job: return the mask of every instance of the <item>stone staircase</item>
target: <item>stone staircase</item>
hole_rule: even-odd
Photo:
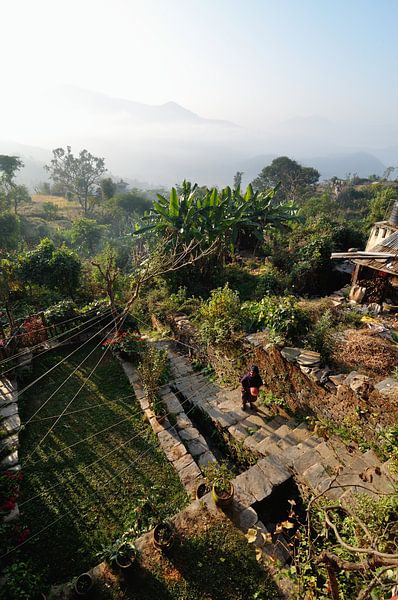
[[[187,358],[174,349],[169,347],[168,351],[175,378],[174,388],[192,404],[202,409],[213,421],[215,425],[258,455],[260,461],[246,473],[255,472],[263,465],[261,458],[272,459],[274,467],[284,474],[293,475],[298,483],[317,494],[323,493],[331,499],[339,499],[343,502],[349,503],[353,493],[364,493],[375,497],[381,494],[396,493],[398,477],[393,471],[389,461],[382,464],[372,449],[362,453],[354,444],[347,445],[335,436],[326,440],[319,437],[309,430],[307,425],[287,416],[272,416],[268,410],[260,406],[255,410],[241,410],[240,388],[231,391],[225,390],[207,380],[205,376],[194,372]]]

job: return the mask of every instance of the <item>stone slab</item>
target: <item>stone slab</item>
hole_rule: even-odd
[[[173,465],[177,472],[181,471],[182,470],[193,462],[194,462],[192,456],[187,453],[173,462]]]
[[[285,466],[280,459],[274,456],[268,456],[258,461],[257,465],[269,480],[273,486],[277,486],[283,483],[291,477],[291,473]]]
[[[21,425],[21,423],[20,418],[18,414],[15,414],[9,417],[0,422],[0,431],[4,430],[8,432],[8,434],[10,434],[18,431]]]
[[[187,451],[185,447],[182,443],[178,443],[170,449],[164,449],[164,451],[169,461],[174,462],[182,457],[186,454],[187,454]]]
[[[179,430],[187,428],[192,427],[192,423],[190,419],[184,414],[179,414],[177,415],[176,416],[176,426]]]
[[[166,407],[168,413],[180,414],[180,413],[184,412],[182,405],[174,394],[171,395],[166,397],[163,397],[163,401]]]
[[[318,463],[315,463],[305,471],[301,476],[302,478],[313,490],[318,491],[323,482],[328,479],[328,474],[322,464]]]
[[[199,431],[196,428],[192,427],[187,427],[178,432],[180,437],[183,441],[190,441],[196,439],[198,439],[200,435]]]
[[[272,491],[272,485],[270,481],[266,476],[263,470],[256,465],[255,465],[247,471],[247,481],[249,491],[256,499],[256,501],[262,501],[265,497],[269,496]]]
[[[249,507],[242,511],[238,511],[233,517],[234,522],[236,526],[240,529],[245,532],[250,528],[254,526],[258,521],[258,516],[256,512],[253,508]]]
[[[200,438],[194,440],[186,441],[186,445],[189,452],[192,456],[197,457],[204,453],[208,451],[208,448],[206,443],[201,441]],[[202,437],[203,441],[205,440]]]
[[[321,455],[317,453],[316,450],[311,449],[306,451],[302,454],[293,460],[293,469],[299,474],[305,471],[313,465],[322,461]]]
[[[201,476],[201,472],[199,468],[194,461],[187,466],[178,472],[178,476],[179,476],[184,486],[187,486],[195,480]]]
[[[2,406],[0,409],[0,419],[4,419],[13,415],[19,414],[18,413],[18,408],[17,403],[12,403]]]
[[[11,453],[11,454],[4,458],[0,461],[0,467],[2,470],[6,470],[17,465],[18,463],[18,452],[16,449],[15,451]]]
[[[198,456],[198,465],[201,467],[206,467],[209,463],[216,462],[218,462],[217,461],[213,453],[210,450]]]

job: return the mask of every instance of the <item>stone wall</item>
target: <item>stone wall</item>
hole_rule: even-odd
[[[377,444],[379,432],[383,429],[395,426],[398,422],[398,381],[389,378],[377,383],[362,373],[334,374],[327,368],[320,368],[319,354],[298,348],[281,348],[269,343],[267,332],[261,332],[247,336],[238,353],[243,359],[235,361],[226,355],[227,370],[236,380],[250,363],[258,364],[266,389],[283,398],[293,413],[301,412],[322,420],[326,419],[338,426],[343,425],[350,428],[356,428],[363,438]],[[190,354],[200,359],[204,352],[195,338],[195,330],[186,315],[178,315],[170,319],[170,325],[176,339],[186,345]],[[213,354],[210,350],[206,355],[208,362],[213,362]]]

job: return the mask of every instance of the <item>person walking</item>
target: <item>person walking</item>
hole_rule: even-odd
[[[242,409],[245,410],[247,402],[253,410],[255,407],[255,403],[257,399],[259,392],[259,388],[264,384],[260,376],[258,366],[252,365],[247,373],[242,377],[240,381],[241,385],[242,401]]]

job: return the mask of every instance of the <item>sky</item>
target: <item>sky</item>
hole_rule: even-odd
[[[17,0],[11,2],[1,1],[2,32],[0,38],[2,61],[2,112],[8,123],[16,120],[24,107],[58,84],[71,84],[111,95],[151,104],[159,104],[172,100],[207,118],[227,119],[246,127],[265,128],[275,122],[295,117],[316,115],[333,120],[367,120],[369,127],[387,126],[396,119],[396,100],[398,89],[396,61],[398,46],[396,31],[398,4],[395,0],[168,0]],[[46,128],[45,115],[40,115]]]

